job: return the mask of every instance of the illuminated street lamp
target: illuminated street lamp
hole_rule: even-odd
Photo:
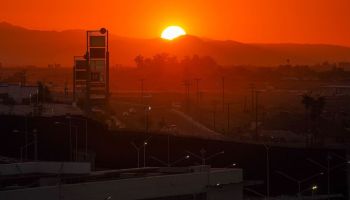
[[[144,151],[143,157],[144,163],[143,163],[145,168],[146,164],[146,147],[149,143],[148,142],[151,138],[153,136],[148,137],[146,140],[144,140],[142,144],[138,146],[139,145],[136,145],[134,141],[132,142],[131,143],[131,144],[137,152],[137,168],[140,168],[140,151],[142,147]]]
[[[300,192],[301,194],[307,191],[311,191],[311,195],[313,196],[316,191],[317,191],[318,187],[317,185],[312,185],[311,187],[304,190]]]
[[[324,175],[324,172],[320,172],[308,177],[304,179],[297,179],[285,173],[280,171],[277,171],[275,172],[286,178],[292,181],[297,183],[298,185],[298,196],[300,197],[302,192],[304,192],[301,189],[301,184],[305,182],[306,181],[308,181],[318,176]],[[317,185],[316,188],[314,189],[317,189]]]
[[[315,165],[319,166],[321,168],[326,171],[327,171],[327,193],[329,197],[330,195],[330,173],[331,171],[343,166],[346,164],[349,164],[349,161],[348,161],[343,157],[336,154],[332,152],[328,152],[327,155],[327,165],[322,164],[312,159],[308,158],[307,160]],[[336,157],[344,161],[346,161],[345,163],[343,162],[337,165],[331,166],[330,161],[332,160],[332,156]]]

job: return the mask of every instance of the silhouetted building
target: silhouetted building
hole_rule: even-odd
[[[108,31],[103,28],[99,30],[87,31],[87,38],[86,55],[79,57],[74,57],[73,89],[74,100],[77,101],[85,99],[86,104],[87,108],[97,105],[103,105],[108,102],[109,92],[109,62],[108,39]]]

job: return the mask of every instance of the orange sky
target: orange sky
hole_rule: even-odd
[[[157,1],[145,0],[26,0],[1,0],[0,21],[6,21],[18,25],[30,28],[48,30],[81,29],[94,29],[101,26],[109,28],[111,32],[117,35],[146,38],[159,37],[160,33],[165,26],[173,24],[181,25],[191,34],[204,37],[223,40],[228,39],[244,42],[252,42],[275,43],[284,42],[307,43],[323,43],[338,44],[350,46],[350,0],[214,0],[161,0]]]

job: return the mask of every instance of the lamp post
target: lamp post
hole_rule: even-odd
[[[318,188],[317,184],[316,186],[315,184],[314,187],[313,185],[311,189],[312,191],[312,195],[313,197],[314,193]]]
[[[21,162],[28,159],[28,147],[33,145],[34,147],[34,157],[33,157],[36,162],[38,159],[38,144],[37,129],[33,129],[31,133],[31,134],[33,137],[33,141],[29,143],[28,142],[28,134],[29,136],[27,129],[26,130],[24,133],[26,137],[26,142],[24,146],[20,147],[20,158]],[[20,133],[22,132],[16,129],[11,132],[15,133]],[[23,157],[23,153],[24,155],[24,160]],[[24,149],[24,154],[23,152]]]
[[[69,128],[69,132],[68,130],[69,134],[69,159],[70,161],[74,160],[72,158],[72,138],[71,133],[72,135],[71,127],[72,129],[71,122],[67,124],[69,125],[65,124],[67,123],[62,123],[62,122],[57,121],[53,123],[57,126],[61,125],[66,126]]]
[[[140,146],[136,145],[134,141],[132,142],[131,143],[131,144],[137,152],[137,167],[140,168],[140,151],[142,147],[144,151],[143,152],[143,161],[144,163],[143,164],[145,168],[146,164],[146,146],[148,145],[148,141],[150,140],[152,136],[149,137],[145,140],[144,140]]]
[[[301,191],[300,193],[302,194],[303,193],[307,191],[311,191],[311,196],[315,195],[314,194],[314,192],[316,192],[318,188],[318,186],[316,185],[312,185],[311,187]]]
[[[331,167],[330,162],[332,159],[332,155],[341,159],[342,160],[347,161],[346,159],[341,156],[337,155],[338,154],[328,152],[327,155],[327,165],[324,165],[310,158],[307,159],[307,160],[315,165],[319,166],[321,168],[326,171],[327,171],[327,190],[328,198],[329,200],[330,192],[330,172],[335,169],[340,168],[338,167],[345,166],[343,165],[347,163],[342,163]]]
[[[75,125],[72,125],[71,120],[71,118],[69,118],[69,122],[68,125],[65,123],[64,123],[58,121],[54,122],[55,125],[59,125],[68,126],[69,128],[69,157],[70,161],[77,160],[78,148],[78,129],[79,127]],[[76,129],[75,130],[75,145],[74,149],[75,155],[73,158],[73,141],[72,132],[72,128]]]
[[[140,159],[140,147],[139,147],[133,142],[131,142],[131,144],[135,149],[137,152],[137,168],[140,168],[140,161],[139,163]]]
[[[185,151],[189,154],[193,156],[202,161],[202,165],[204,165],[207,163],[205,162],[213,158],[222,154],[224,154],[224,151],[221,151],[216,153],[209,156],[205,156],[206,152],[206,150],[205,149],[201,149],[200,151],[201,155],[198,155],[189,151]]]
[[[148,144],[148,142],[146,141],[144,141],[143,146],[144,150],[143,159],[143,167],[146,167],[146,147]]]
[[[292,181],[297,183],[298,185],[298,197],[302,196],[301,195],[301,184],[306,181],[308,181],[318,176],[323,175],[325,174],[322,172],[317,173],[304,179],[297,179],[285,173],[280,171],[277,171],[275,172],[286,178]]]
[[[149,112],[151,111],[152,107],[148,105],[148,106],[145,107],[145,132],[148,133],[149,131]]]
[[[188,159],[190,158],[190,155],[186,155],[178,159],[173,162],[165,162],[162,160],[154,156],[151,156],[150,158],[160,163],[165,166],[170,167],[171,167],[178,163]]]
[[[270,154],[269,156],[270,147],[268,145],[264,144],[264,145],[266,152],[266,195],[268,200],[269,200],[270,196]]]
[[[74,128],[75,132],[75,147],[74,160],[77,161],[78,159],[78,126],[71,126]]]
[[[84,118],[80,118],[74,117],[69,116],[70,120],[77,120],[83,122],[84,122],[85,137],[84,140],[85,138],[84,152],[85,150],[84,155],[85,153],[84,157],[86,161],[86,159],[88,154],[87,150],[88,152],[87,148],[88,144],[88,120]]]

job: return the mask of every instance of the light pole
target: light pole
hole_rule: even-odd
[[[148,105],[148,106],[145,107],[145,132],[148,133],[149,131],[149,112],[151,111],[152,107]]]
[[[209,156],[205,156],[206,152],[206,150],[205,149],[201,149],[200,151],[201,155],[198,155],[189,151],[186,151],[186,152],[194,157],[196,157],[198,159],[202,161],[202,165],[205,165],[207,160],[209,160],[217,156],[224,154],[224,151],[221,151],[216,153]]]
[[[143,102],[144,94],[144,80],[146,79],[140,79],[140,83],[141,85],[140,89],[141,103],[141,104],[145,103]]]
[[[306,189],[302,191],[301,190],[301,194],[307,191],[311,191],[311,195],[313,196],[315,191],[317,191],[318,187],[317,185],[312,185],[311,187]]]
[[[227,107],[228,105],[227,110],[227,132],[229,135],[230,129],[230,103],[228,103]]]
[[[137,168],[140,168],[140,161],[139,163],[140,159],[140,147],[139,147],[133,142],[131,142],[131,144],[135,149],[137,152]]]
[[[72,158],[72,138],[71,133],[72,135],[71,128],[72,128],[71,123],[68,124],[69,132],[69,159],[70,161],[74,160]],[[67,126],[67,124],[57,121],[53,123],[57,126],[61,125],[66,126]]]
[[[328,198],[329,200],[330,192],[330,172],[333,170],[342,166],[347,163],[342,163],[334,166],[332,167],[330,166],[330,162],[332,158],[332,156],[330,152],[328,152],[327,155],[327,164],[326,166],[312,159],[308,158],[307,160],[312,163],[318,166],[324,170],[327,171],[327,190]],[[346,159],[341,156],[338,155],[333,153],[334,156],[346,161],[347,161]]]
[[[190,155],[186,155],[178,159],[173,162],[164,162],[163,160],[156,158],[158,157],[152,156],[150,158],[160,163],[165,166],[170,167],[174,166],[176,164],[183,161],[184,160],[186,160],[190,158]]]
[[[266,184],[267,184],[266,187],[266,191],[267,199],[269,200],[270,196],[270,154],[269,156],[270,147],[268,145],[264,144],[264,145],[266,152],[266,181],[267,179]]]
[[[148,142],[146,141],[144,141],[143,146],[144,150],[143,159],[143,166],[145,169],[146,165],[146,147],[148,144]]]
[[[308,181],[318,176],[323,175],[325,174],[322,172],[317,173],[304,179],[297,179],[285,173],[280,171],[277,171],[275,172],[286,178],[292,181],[297,183],[298,185],[298,197],[302,196],[301,195],[301,184],[306,181]]]
[[[167,162],[170,163],[170,135],[168,132],[167,141]]]
[[[68,125],[69,129],[69,153],[70,161],[73,161],[73,157],[75,161],[77,160],[78,148],[78,129],[79,127],[75,125],[72,125],[71,120],[71,118],[68,119],[70,120]],[[72,128],[76,129],[75,130],[75,146],[74,148],[75,154],[74,158],[73,156],[73,141],[72,132]],[[60,125],[67,126],[67,124],[57,121],[53,123],[56,125]]]
[[[70,120],[73,119],[73,120],[77,120],[83,122],[84,122],[85,128],[84,127],[85,131],[85,146],[84,144],[85,151],[84,149],[85,153],[84,151],[85,157],[84,155],[85,159],[85,161],[88,155],[87,149],[88,141],[88,120],[84,118],[80,118],[74,117],[69,116]]]
[[[38,144],[37,129],[33,129],[31,134],[33,137],[33,141],[29,143],[28,142],[28,132],[27,130],[24,132],[26,136],[27,140],[27,141],[24,146],[20,147],[20,159],[22,163],[25,160],[28,160],[28,155],[26,154],[28,151],[28,147],[32,145],[34,146],[34,157],[33,157],[36,162],[38,159]],[[16,129],[11,132],[15,133],[22,133],[18,130]],[[24,155],[24,160],[23,158],[23,153]],[[24,154],[23,152],[24,149]]]
[[[34,144],[34,160],[37,161],[38,159],[38,143],[37,130],[35,129],[33,130]]]
[[[75,154],[74,152],[75,156],[74,154],[74,160],[77,161],[78,159],[78,133],[77,129],[78,131],[78,126],[72,126],[75,130]]]
[[[134,141],[132,142],[131,143],[131,144],[137,152],[137,168],[140,168],[140,151],[142,147],[144,151],[143,152],[143,161],[144,163],[143,164],[145,168],[146,164],[146,146],[148,145],[148,141],[150,140],[152,136],[149,137],[145,140],[144,140],[140,146],[136,145]]]
[[[256,140],[257,140],[259,136],[258,129],[258,100],[259,94],[260,92],[256,90],[255,93],[255,134]]]
[[[311,189],[312,191],[312,195],[313,197],[314,193],[318,188],[317,184],[316,186],[315,184],[314,187],[313,185]]]
[[[225,77],[222,77],[222,109],[224,112],[225,108]]]

